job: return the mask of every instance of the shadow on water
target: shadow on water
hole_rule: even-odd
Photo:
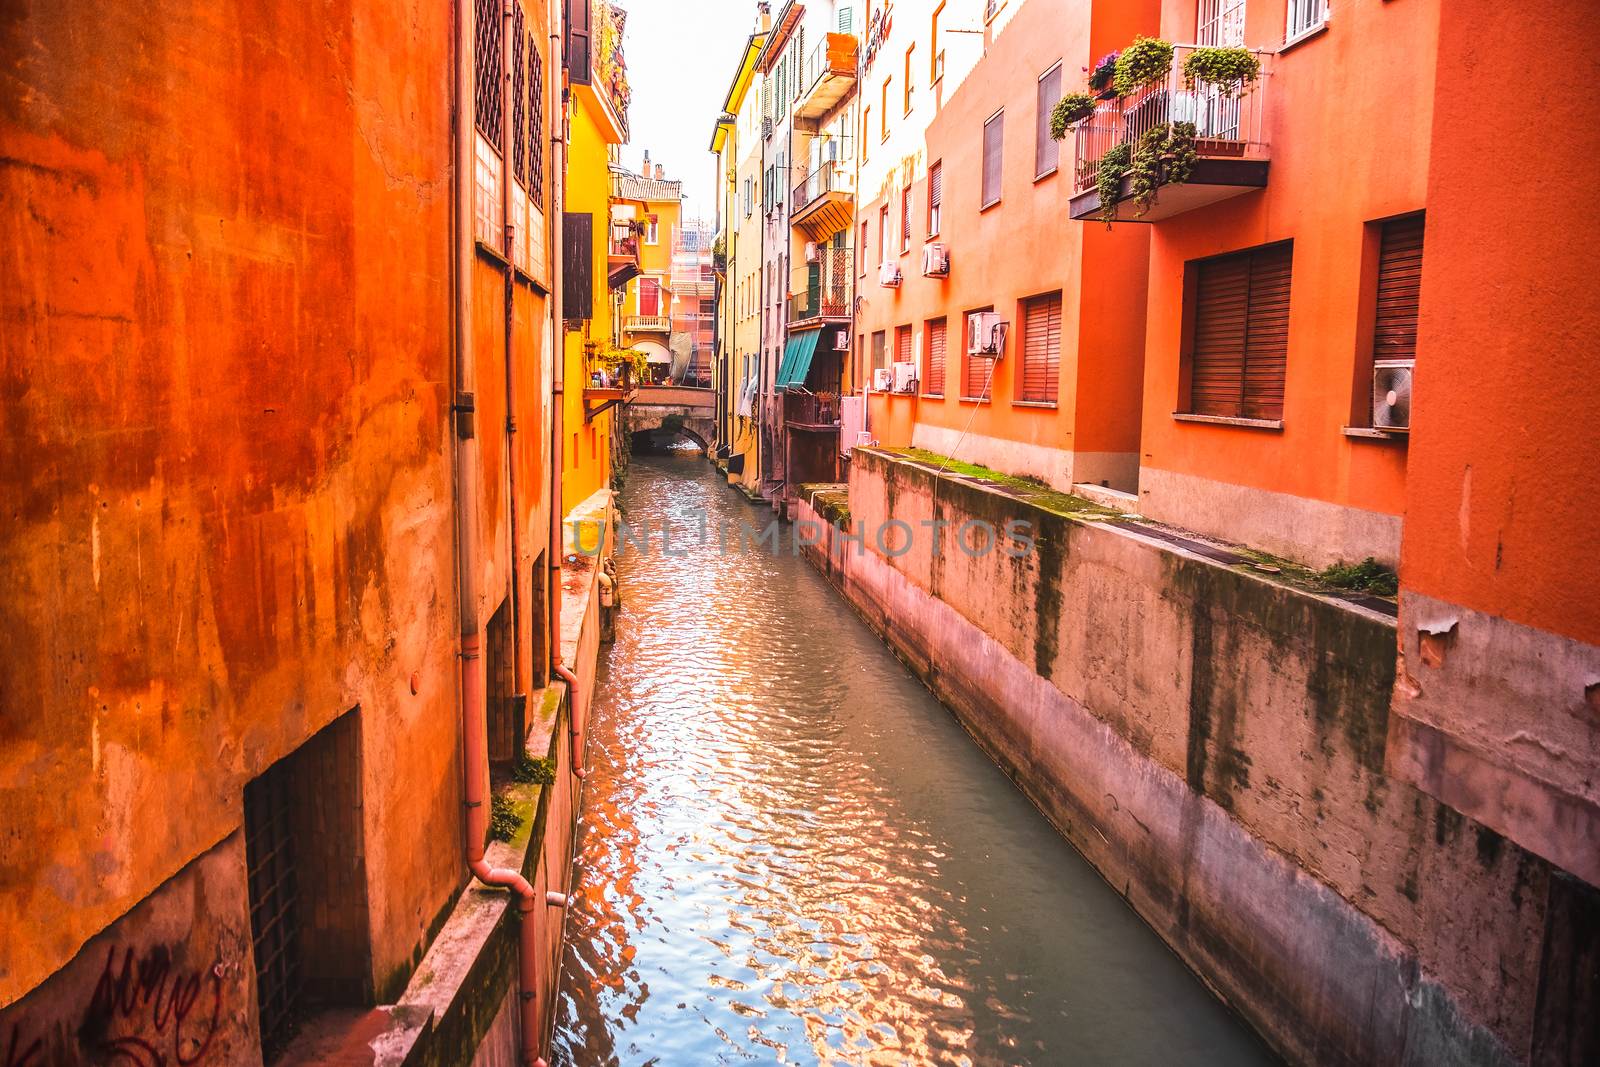
[[[1252,1033],[1213,998],[986,758],[950,715],[790,548],[741,547],[737,525],[764,526],[771,513],[744,502],[702,459],[671,455],[636,458],[622,500],[630,523],[671,523],[671,553],[626,551],[620,560],[622,604],[615,643],[601,664],[580,838],[577,894],[569,914],[554,1058],[568,1065],[835,1064],[1240,1064],[1271,1061]]]

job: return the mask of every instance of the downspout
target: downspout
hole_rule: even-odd
[[[470,281],[475,252],[472,214],[469,209],[475,127],[473,122],[472,9],[468,0],[458,0],[456,7],[455,196],[454,333],[456,393],[451,411],[455,418],[455,456],[454,501],[457,529],[457,583],[460,642],[459,696],[462,720],[466,861],[472,875],[485,885],[509,888],[519,896],[519,1003],[522,1034],[521,1062],[528,1067],[540,1067],[544,1061],[537,1056],[539,1029],[534,997],[537,980],[537,957],[532,914],[538,904],[533,886],[515,869],[490,867],[486,861],[488,758],[487,721],[475,561],[479,539],[478,502],[479,452],[473,424],[474,411]],[[549,893],[547,904],[565,904],[565,897]]]
[[[521,551],[516,479],[516,387],[514,349],[515,228],[511,212],[515,176],[513,166],[514,108],[514,9],[519,0],[505,0],[503,7],[503,27],[502,40],[504,85],[502,96],[502,144],[501,175],[504,271],[504,371],[506,398],[506,461],[509,508],[510,574],[510,602],[513,633],[513,693],[524,694],[521,658],[520,564]]]

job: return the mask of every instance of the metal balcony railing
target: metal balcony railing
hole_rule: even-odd
[[[798,214],[828,192],[840,192],[853,194],[854,174],[853,168],[844,160],[829,160],[823,162],[815,169],[803,175],[793,191],[790,214]]]
[[[858,49],[854,38],[848,35],[830,33],[817,43],[803,61],[800,81],[801,98],[805,99],[823,78],[830,75],[852,78],[857,77],[858,63]]]
[[[1196,152],[1201,156],[1267,159],[1266,114],[1272,52],[1251,50],[1261,63],[1260,77],[1236,96],[1207,84],[1186,85],[1182,70],[1183,61],[1198,45],[1177,44],[1171,70],[1164,79],[1140,89],[1127,98],[1103,103],[1093,116],[1075,128],[1075,192],[1082,192],[1096,185],[1099,161],[1110,148],[1123,143],[1135,146],[1148,130],[1169,122],[1192,122],[1196,129]]]
[[[794,290],[788,300],[788,321],[796,322],[814,318],[847,318],[851,316],[854,293],[854,249],[826,247],[816,250],[817,261],[796,269],[793,278]]]
[[[637,259],[639,255],[639,247],[638,238],[632,235],[630,231],[624,230],[620,233],[613,231],[609,244],[609,255],[613,257]]]
[[[783,410],[785,422],[791,425],[814,426],[837,426],[840,420],[840,406],[838,394],[829,393],[811,393],[795,387],[784,391]]]

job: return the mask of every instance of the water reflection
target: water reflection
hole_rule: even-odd
[[[1266,1059],[1256,1040],[1201,987],[993,767],[947,713],[801,560],[761,552],[723,555],[713,539],[681,544],[682,556],[624,556],[618,640],[602,665],[580,842],[579,892],[570,913],[555,1055],[566,1064],[888,1064],[1249,1063]],[[636,460],[624,498],[629,520],[665,520],[695,529],[704,510],[713,525],[766,522],[767,516],[721,485],[702,459],[667,456]]]

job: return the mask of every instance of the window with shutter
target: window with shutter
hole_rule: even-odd
[[[984,124],[982,154],[982,207],[987,208],[998,202],[1001,197],[1002,176],[1003,122],[1003,111],[995,114]]]
[[[912,327],[908,325],[903,325],[896,328],[895,351],[895,361],[903,363],[909,363],[913,360],[912,335]]]
[[[965,317],[963,352],[966,352],[963,365],[962,398],[968,400],[989,399],[989,390],[996,361],[989,357],[970,354],[972,323],[975,313],[993,311],[992,307],[972,309]]]
[[[1051,136],[1051,115],[1057,103],[1061,98],[1062,72],[1059,62],[1042,76],[1038,81],[1036,123],[1036,180],[1058,169],[1060,143]]]
[[[593,231],[591,214],[567,212],[563,216],[563,287],[564,317],[569,320],[591,319],[593,315]]]
[[[573,84],[592,84],[590,0],[567,0],[566,62],[568,70],[568,80]],[[498,7],[491,1],[486,5],[492,9]],[[478,8],[482,10],[485,5],[481,1]]]
[[[1378,269],[1372,358],[1374,362],[1415,361],[1424,234],[1424,217],[1421,213],[1386,222],[1382,225]]]
[[[909,184],[901,191],[901,254],[908,252],[911,245],[912,213],[912,192]]]
[[[849,5],[838,8],[838,32],[842,34],[848,35],[852,33],[853,19],[853,10]]]
[[[887,368],[886,337],[886,331],[876,331],[871,336],[871,351],[872,367],[875,370]]]
[[[1026,299],[1022,304],[1023,331],[1022,362],[1018,398],[1025,402],[1055,404],[1058,399],[1060,367],[1061,295],[1057,292]]]
[[[940,232],[942,201],[942,160],[930,165],[928,183],[928,233],[930,237],[937,236]]]
[[[503,18],[498,0],[476,0],[474,11],[474,45],[475,125],[478,132],[498,150],[502,148],[502,118],[504,71],[504,57],[502,47]]]
[[[942,318],[929,320],[926,325],[927,363],[923,379],[923,391],[925,395],[942,396],[945,388],[945,376],[947,337],[947,320]]]
[[[1287,242],[1194,263],[1195,278],[1190,333],[1188,412],[1196,414],[1277,421],[1282,419],[1287,350],[1292,244]]]
[[[889,223],[889,207],[885,205],[880,208],[879,217],[878,250],[878,262],[882,264],[888,262],[888,250],[890,246],[888,241]]]

